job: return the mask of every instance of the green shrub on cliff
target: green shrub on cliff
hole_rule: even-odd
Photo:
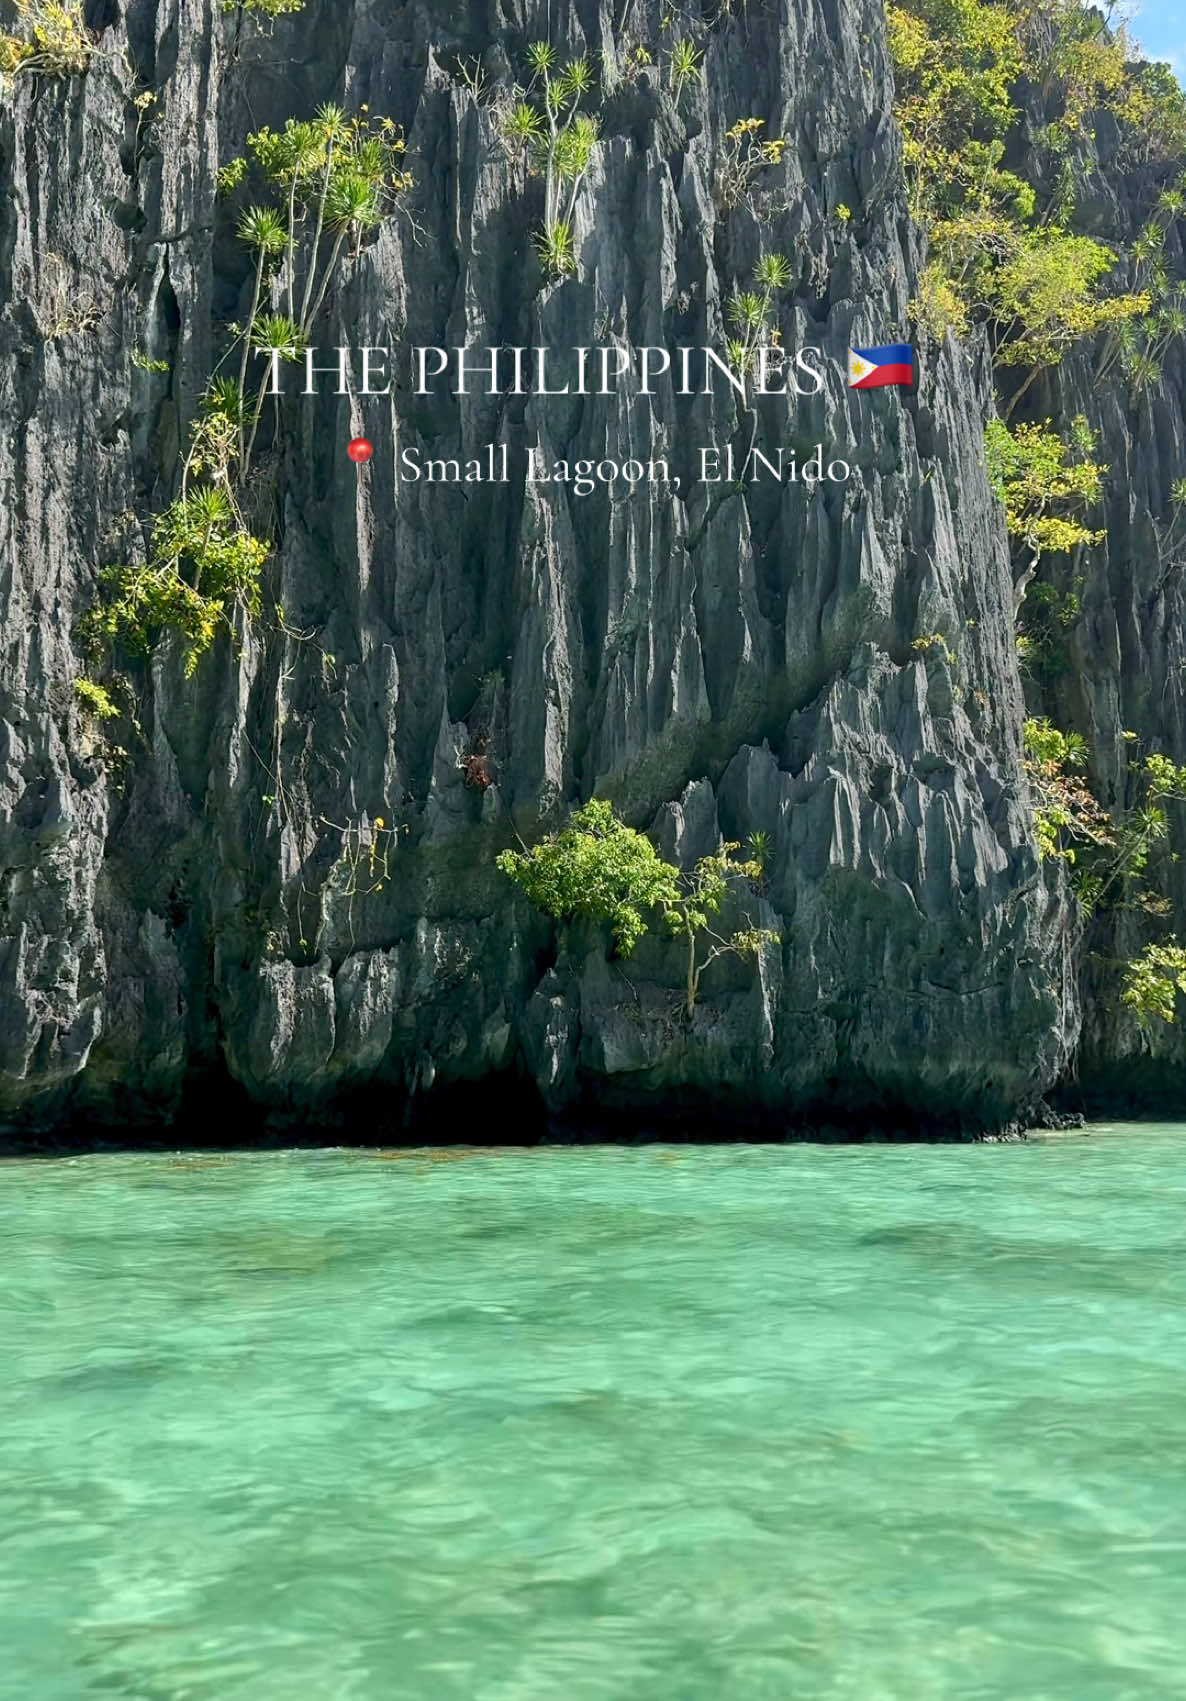
[[[1110,329],[1097,364],[1096,377],[1103,379],[1118,366],[1135,392],[1160,379],[1163,358],[1171,342],[1186,333],[1186,285],[1171,276],[1167,239],[1172,226],[1186,210],[1186,176],[1161,193],[1128,252],[1134,289],[1147,304],[1141,314],[1121,319]]]
[[[1160,914],[1165,901],[1143,882],[1152,853],[1168,837],[1169,825],[1166,805],[1170,800],[1186,801],[1186,767],[1180,767],[1157,751],[1130,765],[1133,802],[1105,810],[1086,777],[1091,751],[1082,735],[1060,731],[1045,717],[1034,717],[1024,724],[1024,767],[1030,787],[1039,852],[1043,858],[1056,857],[1076,867],[1072,885],[1085,910],[1093,911],[1107,899],[1117,902],[1123,896],[1136,907]]]
[[[1169,910],[1169,901],[1147,878],[1153,850],[1166,841],[1170,830],[1166,805],[1172,800],[1186,801],[1186,770],[1158,752],[1130,765],[1133,802],[1106,810],[1095,794],[1087,774],[1091,751],[1081,735],[1061,731],[1043,716],[1027,720],[1024,729],[1024,761],[1040,858],[1056,858],[1068,864],[1072,887],[1086,915],[1104,906],[1136,909],[1158,919]],[[1186,951],[1173,937],[1148,945],[1130,960],[1111,964],[1120,974],[1120,999],[1143,1027],[1175,1022],[1177,993],[1186,994]]]
[[[701,76],[702,50],[698,49],[692,39],[682,38],[675,42],[671,50],[668,71],[674,100],[678,106],[685,84]]]
[[[550,279],[555,280],[575,273],[577,268],[573,227],[569,219],[560,219],[542,227],[535,234],[534,243],[545,273]]]
[[[173,630],[184,638],[185,672],[189,677],[221,628],[230,628],[236,608],[251,616],[258,614],[261,600],[260,576],[271,547],[249,529],[236,497],[236,472],[240,459],[245,400],[235,379],[218,378],[207,387],[193,426],[183,471],[181,493],[153,522],[150,554],[146,563],[110,567],[100,575],[105,595],[83,622],[83,632],[92,649],[119,646],[145,656],[162,633]]]
[[[1123,1003],[1136,1017],[1142,1027],[1151,1027],[1154,1022],[1173,1023],[1176,1018],[1176,1002],[1178,994],[1186,995],[1186,951],[1174,937],[1165,942],[1150,944],[1125,966],[1121,995]]]
[[[990,484],[1005,506],[1007,528],[1011,536],[1021,540],[1035,561],[1044,553],[1067,551],[1077,546],[1099,542],[1105,533],[1084,526],[1076,512],[1100,502],[1106,468],[1088,458],[1096,443],[1085,418],[1074,420],[1069,439],[1065,439],[1049,424],[1022,424],[1012,431],[1000,420],[991,420],[984,433]]]
[[[227,13],[239,12],[260,15],[273,19],[280,16],[292,14],[301,11],[306,4],[306,0],[222,0],[222,12]]]
[[[1041,686],[1048,686],[1070,672],[1073,663],[1068,636],[1081,620],[1083,612],[1081,592],[1086,581],[1085,575],[1078,574],[1066,590],[1048,581],[1037,581],[1029,586],[1019,613],[1018,654],[1026,673]]]
[[[725,133],[718,162],[716,181],[716,197],[723,210],[730,211],[741,205],[749,205],[753,211],[753,192],[760,176],[768,169],[780,163],[786,147],[786,138],[782,136],[764,137],[765,120],[751,116],[736,121]]]
[[[1030,787],[1036,837],[1040,859],[1057,858],[1073,865],[1077,859],[1077,848],[1085,844],[1111,845],[1112,837],[1109,819],[1081,775],[1089,757],[1086,742],[1079,734],[1061,732],[1044,716],[1026,720],[1023,730],[1024,768]]]
[[[75,693],[85,713],[100,721],[104,721],[118,718],[120,711],[109,690],[100,683],[82,675],[74,680]]]
[[[727,353],[730,365],[741,376],[748,375],[755,366],[758,350],[764,346],[779,347],[780,334],[774,322],[773,313],[775,297],[789,288],[792,281],[791,266],[781,254],[763,254],[753,269],[754,289],[734,291],[725,303],[724,314],[727,324],[733,333],[727,344]]]
[[[185,672],[188,678],[223,626],[230,629],[233,610],[240,606],[250,615],[259,614],[260,574],[270,546],[247,530],[225,491],[208,484],[174,501],[154,523],[150,558],[143,564],[112,567],[102,574],[106,597],[87,619],[86,634],[92,642],[102,640],[146,655],[163,631],[177,632],[184,640]]]
[[[516,882],[532,902],[555,919],[567,921],[581,916],[611,925],[615,950],[626,956],[649,929],[644,912],[660,904],[676,901],[678,870],[660,858],[647,838],[619,820],[609,802],[596,798],[574,812],[565,829],[547,836],[529,852],[504,851],[496,858],[497,867]]]
[[[969,308],[952,282],[945,267],[937,260],[931,259],[920,274],[917,293],[910,303],[910,317],[916,327],[933,340],[940,342],[950,329],[958,335],[965,334],[969,326]]]
[[[16,30],[0,34],[0,72],[16,73],[21,71],[49,76],[71,76],[87,71],[95,46],[87,29],[81,0],[14,0]]]
[[[626,957],[649,929],[646,911],[658,911],[670,935],[686,942],[684,1014],[693,1016],[703,972],[723,954],[751,958],[779,937],[771,931],[747,927],[721,937],[712,926],[730,891],[759,878],[763,867],[757,859],[738,860],[738,843],[726,843],[687,872],[660,858],[647,838],[621,821],[608,801],[595,799],[573,813],[566,828],[550,834],[529,851],[504,851],[495,859],[498,868],[516,882],[533,903],[559,922],[583,918],[610,925],[616,953]]]

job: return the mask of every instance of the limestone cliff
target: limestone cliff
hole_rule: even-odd
[[[662,27],[648,4],[315,0],[269,30],[208,0],[105,0],[90,12],[99,48],[83,76],[13,78],[0,114],[0,569],[5,659],[0,677],[0,1103],[10,1126],[146,1121],[204,1104],[229,1081],[269,1112],[310,1120],[365,1102],[368,1130],[396,1125],[451,1083],[513,1083],[557,1114],[591,1103],[813,1122],[990,1130],[1030,1111],[1065,1072],[1079,1033],[1075,908],[1037,853],[1019,765],[1022,718],[1007,540],[982,457],[990,384],[974,340],[930,352],[915,393],[847,389],[846,348],[906,339],[921,250],[906,212],[879,0],[787,0],[723,10],[707,33],[704,73],[681,92],[629,53]],[[97,598],[99,570],[142,549],[151,516],[173,495],[195,402],[248,303],[250,264],[214,175],[253,131],[333,98],[401,124],[416,188],[343,270],[319,330],[319,345],[723,345],[722,303],[768,249],[790,257],[795,279],[778,315],[784,344],[823,349],[830,379],[819,397],[762,402],[759,443],[831,444],[855,469],[847,484],[755,483],[736,493],[685,481],[683,495],[394,482],[401,447],[462,458],[492,441],[596,458],[666,455],[686,472],[695,446],[748,439],[727,389],[690,397],[415,396],[404,368],[390,398],[286,397],[277,414],[272,470],[276,546],[264,600],[285,610],[221,640],[188,680],[169,642],[127,671],[136,695],[114,749],[80,711],[78,620]],[[557,931],[525,907],[492,858],[597,791],[678,860],[759,831],[771,837],[760,912],[783,942],[752,965],[714,965],[691,1025],[679,1020],[680,953],[654,934],[623,964],[582,929]],[[1113,497],[1110,552],[1090,602],[1091,716],[1111,729],[1145,715],[1181,740],[1181,620],[1131,566],[1184,455],[1180,392],[1109,426],[1108,456],[1127,470]],[[541,187],[513,161],[458,67],[478,61],[494,98],[541,36],[599,66],[601,139],[576,210],[577,275],[549,284],[532,250]],[[760,217],[713,194],[725,131],[752,114],[789,145],[766,176]],[[382,819],[388,878],[351,879]],[[360,430],[377,451],[361,475],[344,452]],[[1076,365],[1062,381],[1086,393],[1090,369]]]
[[[1101,339],[1080,347],[1038,383],[1028,398],[1028,413],[1062,427],[1081,414],[1098,434],[1098,460],[1107,467],[1100,544],[1043,562],[1040,577],[1062,596],[1073,595],[1082,610],[1066,629],[1064,653],[1053,671],[1026,684],[1032,708],[1083,734],[1090,744],[1092,786],[1111,809],[1139,804],[1132,750],[1163,752],[1179,765],[1186,761],[1186,609],[1182,600],[1186,542],[1170,492],[1186,474],[1186,349],[1180,336],[1166,341],[1155,383],[1135,387],[1114,367],[1101,379]],[[1180,1024],[1141,1027],[1118,999],[1118,968],[1148,940],[1186,932],[1186,810],[1179,801],[1169,806],[1167,840],[1154,853],[1152,885],[1166,899],[1164,915],[1150,917],[1136,904],[1124,901],[1088,921],[1076,956],[1085,1018],[1078,1048],[1064,1091],[1068,1102],[1100,1111],[1180,1113],[1186,1093],[1186,1050]],[[1076,160],[1078,226],[1125,255],[1173,174],[1124,161],[1116,126],[1106,120],[1082,138]],[[1186,267],[1181,218],[1174,218],[1165,231],[1165,259],[1171,279],[1180,279]],[[1122,261],[1115,288],[1135,286],[1131,261]],[[1041,183],[1041,167],[1022,150],[1018,161]],[[1030,130],[1043,116],[1036,102]]]

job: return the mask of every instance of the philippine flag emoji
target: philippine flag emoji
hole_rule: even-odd
[[[851,388],[867,389],[892,385],[911,386],[914,381],[914,354],[910,345],[889,345],[864,349],[849,348],[849,384]]]

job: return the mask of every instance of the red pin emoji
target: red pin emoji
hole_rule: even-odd
[[[373,456],[373,445],[364,437],[357,437],[348,443],[347,452],[352,462],[359,465],[364,464]]]

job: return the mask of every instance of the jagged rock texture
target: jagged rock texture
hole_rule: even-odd
[[[1107,467],[1103,514],[1091,518],[1105,529],[1100,544],[1045,563],[1042,577],[1082,603],[1082,615],[1067,629],[1064,665],[1027,686],[1032,709],[1084,734],[1091,748],[1091,784],[1108,805],[1131,808],[1141,801],[1133,760],[1152,750],[1166,754],[1179,766],[1186,762],[1186,609],[1183,602],[1186,532],[1171,500],[1171,488],[1186,475],[1186,359],[1180,337],[1166,344],[1157,382],[1134,389],[1114,366],[1100,379],[1102,345],[1080,346],[1033,388],[1025,412],[1062,427],[1083,415],[1099,436],[1095,458]],[[1186,806],[1167,804],[1169,835],[1151,856],[1149,887],[1167,901],[1164,915],[1150,916],[1128,900],[1089,921],[1076,955],[1084,1017],[1079,1046],[1063,1089],[1068,1103],[1100,1111],[1181,1113],[1186,1099],[1186,1044],[1180,1024],[1141,1027],[1119,999],[1120,969],[1150,939],[1186,936]],[[1121,136],[1110,118],[1081,139],[1077,167],[1077,225],[1124,256],[1172,175],[1163,165],[1125,168],[1118,152]],[[1165,256],[1171,278],[1186,274],[1182,221],[1175,218],[1167,229]],[[1109,287],[1134,287],[1136,280],[1123,257]],[[1040,183],[1038,161],[1022,148],[1016,164]],[[1030,118],[1035,128],[1045,115],[1036,107]]]
[[[658,71],[613,86],[622,11],[658,39],[657,8],[597,6],[318,0],[265,34],[201,0],[137,0],[102,11],[101,53],[83,78],[17,80],[0,113],[0,587],[4,608],[0,862],[0,1104],[10,1126],[168,1117],[229,1079],[273,1116],[330,1117],[366,1099],[368,1128],[395,1126],[449,1083],[517,1079],[557,1116],[582,1104],[741,1118],[977,1131],[1025,1114],[1065,1071],[1079,1031],[1073,907],[1037,856],[1019,775],[1021,718],[1008,550],[980,448],[989,379],[974,346],[929,350],[916,395],[846,389],[846,346],[902,338],[921,254],[904,206],[881,7],[872,0],[747,5],[712,29],[703,76],[676,104]],[[278,545],[267,583],[293,638],[267,620],[218,645],[189,682],[168,643],[136,670],[137,721],[114,754],[79,713],[77,619],[97,597],[99,569],[144,548],[147,521],[175,492],[187,422],[248,295],[247,264],[213,176],[253,129],[342,96],[405,126],[416,191],[342,274],[319,344],[723,344],[722,302],[765,250],[787,254],[796,276],[780,318],[785,343],[823,347],[832,375],[821,397],[763,402],[760,446],[826,444],[854,465],[849,484],[760,484],[718,503],[688,478],[696,446],[745,439],[725,386],[712,397],[415,397],[402,359],[391,399],[286,398],[273,460]],[[654,933],[622,964],[585,928],[557,931],[523,904],[492,858],[597,790],[681,860],[757,830],[771,836],[759,921],[783,934],[757,967],[725,959],[708,971],[694,1023],[679,1020],[680,950]],[[543,35],[603,67],[602,140],[577,209],[578,277],[546,285],[531,250],[542,197],[457,76],[457,61],[482,57],[494,90]],[[590,458],[669,455],[685,496],[394,484],[400,447],[465,456],[492,440]],[[713,205],[723,131],[750,113],[790,140],[761,217]],[[1132,715],[1120,677],[1181,689],[1176,627],[1150,677],[1143,616],[1116,614],[1106,586],[1086,642],[1117,620],[1114,662],[1099,675],[1098,715]],[[1158,417],[1129,452],[1158,451],[1124,498],[1138,530],[1182,461],[1180,413],[1170,442]],[[378,892],[351,867],[379,817],[390,870]],[[459,757],[487,749],[494,785],[473,787]],[[362,476],[344,454],[360,430],[377,446]],[[131,362],[132,349],[170,366],[160,375]]]

